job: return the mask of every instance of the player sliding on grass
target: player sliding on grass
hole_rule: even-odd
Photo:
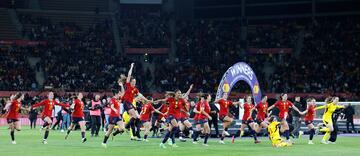
[[[321,128],[320,131],[325,133],[321,142],[323,144],[329,144],[330,133],[334,130],[332,118],[333,113],[338,109],[344,108],[344,106],[342,106],[338,105],[339,98],[338,97],[334,97],[330,99],[332,100],[328,100],[331,98],[329,98],[325,101],[325,105],[315,108],[315,110],[324,109],[325,109],[324,115],[323,116],[323,120],[325,127]]]
[[[215,101],[216,104],[217,102],[220,106],[219,114],[219,118],[223,123],[223,130],[221,138],[219,142],[221,144],[226,144],[224,143],[224,139],[226,136],[230,136],[230,134],[228,132],[228,127],[233,123],[234,119],[230,114],[229,112],[229,108],[233,105],[238,105],[241,103],[239,102],[232,102],[231,100],[227,100],[228,96],[228,94],[227,93],[223,93],[223,97],[222,98]]]
[[[274,104],[268,108],[268,111],[272,110],[275,106],[276,107],[279,109],[279,118],[281,123],[281,127],[280,131],[285,134],[286,140],[290,142],[290,135],[289,126],[286,119],[287,119],[289,115],[288,116],[289,108],[293,108],[295,111],[299,112],[299,114],[303,115],[303,113],[299,111],[299,110],[295,105],[294,107],[293,103],[287,100],[287,95],[286,93],[282,93],[280,97],[281,97],[281,100],[278,101]]]
[[[49,92],[48,95],[48,99],[46,99],[40,102],[40,103],[35,104],[30,108],[35,108],[41,106],[43,106],[43,111],[41,117],[43,119],[44,123],[42,129],[46,127],[42,143],[45,144],[47,144],[47,140],[49,133],[50,127],[52,124],[52,113],[55,105],[61,106],[64,107],[70,107],[69,105],[60,103],[57,98],[55,101],[54,98],[54,94],[53,92]]]
[[[83,94],[82,93],[78,93],[77,97],[73,102],[73,103],[70,107],[72,110],[73,108],[72,118],[72,122],[69,128],[68,129],[67,133],[65,137],[65,139],[67,139],[70,133],[75,127],[78,124],[80,126],[82,141],[82,143],[86,142],[87,140],[85,136],[86,125],[85,127],[86,122],[84,120],[84,115],[83,111],[84,107],[84,103],[82,101],[83,98]]]
[[[210,107],[209,103],[211,100],[211,95],[209,94],[200,94],[199,97],[200,100],[196,105],[194,109],[194,113],[196,113],[195,117],[194,118],[196,126],[196,129],[194,133],[193,142],[195,144],[197,144],[197,139],[201,132],[201,130],[205,136],[203,145],[205,146],[208,146],[207,142],[211,131],[208,123],[208,120],[212,120],[211,116],[209,115],[210,111]],[[201,126],[203,126],[203,131],[201,128]]]
[[[271,116],[268,121],[270,123],[268,127],[269,138],[271,142],[273,147],[283,147],[290,146],[293,144],[291,143],[283,140],[280,135],[280,123],[278,122],[277,121],[276,117],[272,116]]]

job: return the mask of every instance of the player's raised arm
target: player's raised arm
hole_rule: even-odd
[[[189,88],[185,94],[184,94],[183,98],[184,98],[188,97],[193,87],[193,84],[191,84]]]
[[[126,79],[126,83],[130,83],[130,80],[131,78],[134,65],[134,63],[131,63],[130,70],[129,68],[128,74]]]

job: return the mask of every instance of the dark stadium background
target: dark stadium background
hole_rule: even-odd
[[[112,89],[117,89],[116,81],[120,74],[126,74],[131,62],[135,62],[134,74],[137,79],[137,85],[141,92],[161,98],[161,93],[178,88],[185,91],[192,82],[195,86],[193,92],[206,92],[215,93],[222,74],[234,63],[242,61],[247,63],[254,69],[260,84],[260,89],[274,101],[282,91],[289,93],[291,100],[296,94],[305,97],[314,96],[320,101],[329,95],[339,95],[342,101],[359,101],[360,65],[359,61],[360,39],[360,1],[351,0],[161,0],[26,0],[0,0],[0,97],[6,98],[15,91],[22,91],[28,93],[24,105],[33,103],[34,96],[45,96],[47,90],[52,90],[66,99],[74,92],[87,92],[89,99],[95,92],[110,95]],[[250,93],[250,89],[245,83],[241,82],[234,88],[232,98],[238,98]],[[360,109],[355,110],[358,118]],[[2,106],[6,101],[2,100]]]

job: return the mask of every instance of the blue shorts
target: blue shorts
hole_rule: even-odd
[[[313,123],[313,121],[305,121],[305,124],[306,126]]]
[[[121,118],[119,117],[111,117],[110,115],[109,120],[109,124],[116,125],[120,120],[121,122]]]
[[[167,117],[165,122],[167,123],[171,123],[171,121],[175,119],[177,121],[175,117],[172,115],[171,115]]]
[[[248,119],[250,120],[242,120],[242,124],[246,124],[247,125],[255,121],[252,119]]]
[[[72,122],[73,124],[77,124],[82,121],[84,121],[84,118],[76,117],[72,117]]]
[[[12,119],[8,118],[7,121],[8,124],[17,122],[18,121],[20,120],[16,119]]]
[[[208,120],[207,119],[203,119],[201,120],[195,120],[195,124],[204,124],[208,122]]]
[[[131,105],[133,104],[126,101],[124,101],[123,106],[124,110],[128,112],[129,110],[134,109],[133,105]]]
[[[189,119],[187,118],[181,118],[180,120],[182,123],[186,121],[187,120]]]

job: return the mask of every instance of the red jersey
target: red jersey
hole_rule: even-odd
[[[119,101],[116,100],[118,99],[112,98],[111,97],[110,104],[115,108],[117,112],[116,113],[113,109],[112,110],[110,106],[110,111],[111,109],[110,114],[109,116],[114,117],[120,117],[120,105]]]
[[[251,111],[254,107],[254,105],[252,104],[244,103],[243,108],[244,108],[244,112],[242,120],[245,121],[247,121],[250,116],[250,119],[252,119],[251,115]]]
[[[151,114],[155,109],[151,103],[146,103],[148,104],[143,105],[140,115],[140,119],[143,121],[150,121]]]
[[[58,105],[64,107],[70,107],[69,105],[60,103],[54,100],[46,99],[44,100],[43,100],[39,103],[33,105],[32,108],[35,108],[40,106],[44,106],[42,114],[43,119],[45,117],[50,117],[52,116],[52,112],[54,107],[54,105]]]
[[[74,106],[75,104],[74,108],[74,112],[73,110],[72,117],[74,117],[83,118],[84,116],[83,110],[84,106],[84,104],[81,100],[77,99],[74,100]]]
[[[181,108],[183,104],[184,106],[185,104],[185,100],[181,98],[177,100],[176,99],[171,97],[166,100],[167,103],[169,103],[169,109],[168,113],[169,117],[170,115],[175,117],[175,119],[180,119]]]
[[[289,108],[292,107],[293,107],[293,103],[289,101],[288,100],[284,102],[280,100],[278,101],[274,104],[279,110],[279,118],[282,119],[287,118],[288,116]]]
[[[304,118],[305,121],[313,121],[314,120],[315,112],[315,106],[311,105],[310,104],[307,108],[307,113]]]
[[[210,106],[208,102],[200,102],[200,101],[196,104],[195,109],[197,109],[199,111],[202,109],[200,108],[204,108],[204,111],[209,114],[210,112]],[[199,113],[201,114],[197,113],[194,118],[194,120],[204,120],[209,118],[205,115],[201,113]]]
[[[257,119],[261,121],[264,121],[266,117],[268,107],[268,103],[267,102],[265,103],[261,102],[255,106],[257,110]]]
[[[188,111],[190,107],[190,103],[189,102],[185,102],[185,104],[181,106],[180,118],[188,118],[189,117],[188,112]]]
[[[136,87],[131,86],[131,84],[130,83],[126,83],[125,86],[126,87],[125,92],[122,99],[123,100],[126,102],[131,103],[133,102],[135,95],[136,95],[140,92],[139,91]]]
[[[220,106],[219,116],[221,117],[222,116],[227,116],[229,111],[229,107],[233,104],[232,101],[223,99],[220,99],[218,102],[218,103]]]
[[[169,108],[168,105],[164,104],[162,104],[160,111],[161,112],[165,115],[159,114],[158,119],[159,120],[161,120],[163,117],[166,118],[168,117],[168,112]]]
[[[9,119],[18,119],[20,115],[19,116],[19,111],[21,107],[21,103],[16,100],[13,100],[11,103],[9,110],[9,111],[6,117]]]

